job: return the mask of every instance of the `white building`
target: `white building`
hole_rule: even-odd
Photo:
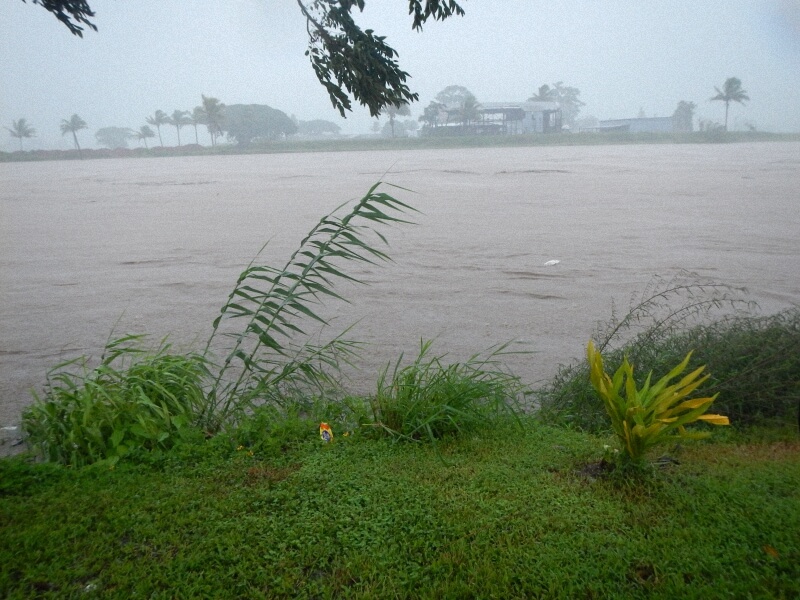
[[[642,118],[618,119],[600,121],[595,131],[604,132],[645,133],[672,133],[674,129],[673,117],[656,117],[648,118],[644,117]]]
[[[500,133],[514,134],[537,133],[556,133],[562,130],[562,112],[560,106],[557,102],[547,102],[527,101],[525,102],[510,102],[500,103],[492,102],[482,103],[480,110],[484,123],[496,124],[501,129]]]

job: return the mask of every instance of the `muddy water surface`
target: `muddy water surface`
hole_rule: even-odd
[[[325,212],[364,193],[379,177],[415,191],[395,194],[421,211],[416,225],[385,229],[394,263],[355,270],[370,285],[344,290],[353,304],[329,306],[335,329],[357,323],[350,336],[371,344],[350,386],[359,391],[370,391],[377,369],[403,352],[413,353],[421,338],[437,338],[436,348],[458,359],[512,338],[532,353],[512,359],[509,366],[530,383],[552,375],[558,364],[579,356],[597,321],[609,317],[613,300],[620,308],[656,274],[669,277],[684,269],[736,286],[746,286],[767,313],[800,303],[800,143],[751,144],[561,147],[165,158],[0,164],[0,425],[13,424],[30,399],[29,388],[41,386],[47,367],[80,354],[97,354],[111,333],[147,333],[199,348],[237,276],[266,240],[271,240],[262,256],[268,264],[282,265],[301,238]]]

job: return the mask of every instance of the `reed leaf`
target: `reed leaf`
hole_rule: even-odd
[[[320,220],[301,242],[282,269],[251,263],[240,275],[235,286],[214,322],[204,354],[216,351],[218,336],[231,341],[218,352],[225,357],[212,383],[203,417],[207,426],[224,421],[232,410],[248,407],[257,402],[276,398],[282,385],[298,391],[307,386],[318,389],[335,383],[327,371],[337,371],[340,360],[350,360],[357,345],[340,337],[323,344],[313,344],[306,329],[308,322],[323,326],[329,323],[317,312],[324,299],[345,300],[333,288],[340,281],[363,283],[343,270],[346,263],[375,263],[390,260],[388,254],[375,244],[387,245],[386,238],[375,229],[378,225],[410,223],[403,215],[417,211],[378,188],[384,183],[378,181],[355,205],[344,204]],[[306,341],[297,341],[298,336]]]

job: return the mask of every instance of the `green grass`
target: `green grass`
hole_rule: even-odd
[[[584,465],[599,458],[604,439],[541,426],[527,417],[522,426],[501,420],[472,435],[438,445],[446,465],[430,445],[401,444],[352,436],[325,446],[313,432],[292,449],[260,458],[219,439],[141,465],[96,466],[74,470],[7,460],[0,462],[0,528],[2,532],[0,594],[7,598],[131,597],[416,598],[496,597],[501,598],[657,598],[798,597],[800,589],[800,445],[795,441],[743,445],[696,443],[684,447],[679,464],[637,483],[581,475]]]

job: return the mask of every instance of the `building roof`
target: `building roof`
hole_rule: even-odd
[[[661,123],[672,122],[672,116],[668,117],[642,117],[622,119],[618,119],[602,120],[599,122],[600,126],[615,126],[633,123]]]
[[[534,112],[555,111],[560,109],[560,105],[556,102],[547,102],[526,101],[522,102],[484,102],[479,105],[486,112],[497,112],[510,111],[516,109],[520,109],[526,112]]]

